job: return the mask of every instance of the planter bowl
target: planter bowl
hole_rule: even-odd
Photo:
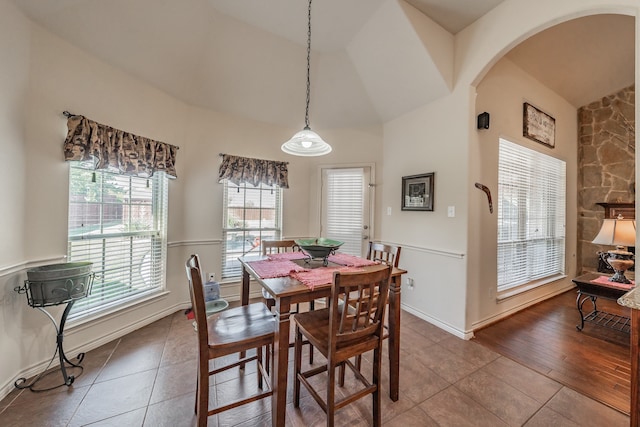
[[[93,278],[91,262],[77,262],[73,263],[62,263],[42,266],[27,270],[27,295],[29,304],[34,307],[56,305],[86,297],[90,290]]]
[[[321,258],[326,259],[331,254],[335,252],[344,242],[334,240],[325,238],[308,238],[304,239],[298,239],[294,241],[306,254],[313,258]]]

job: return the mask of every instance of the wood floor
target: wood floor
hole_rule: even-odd
[[[566,386],[627,414],[630,407],[630,367],[629,334],[592,324],[586,323],[583,331],[577,331],[576,326],[579,322],[579,315],[576,306],[576,291],[572,290],[529,308],[510,317],[476,332],[476,341],[505,356],[553,379]],[[626,316],[630,315],[628,308],[619,306],[616,302],[598,299],[598,309]],[[584,306],[587,311],[592,310],[588,301]]]

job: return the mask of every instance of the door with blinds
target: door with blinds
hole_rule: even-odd
[[[371,231],[370,227],[373,222],[371,215],[372,210],[370,204],[373,200],[370,196],[370,188],[371,167],[334,168],[322,168],[321,236],[345,242],[339,251],[360,256],[366,254]]]

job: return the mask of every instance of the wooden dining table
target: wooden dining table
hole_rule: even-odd
[[[249,304],[250,283],[251,277],[275,299],[275,314],[278,320],[275,333],[275,343],[273,353],[274,363],[271,375],[272,387],[272,426],[285,426],[288,373],[291,312],[291,307],[299,303],[303,303],[330,296],[331,290],[330,284],[311,287],[290,276],[270,278],[262,278],[250,264],[255,261],[267,260],[269,256],[239,258],[243,270],[241,297],[241,301],[243,305]],[[389,291],[388,306],[389,350],[389,376],[390,380],[389,395],[393,401],[397,401],[399,396],[400,321],[401,287],[401,277],[407,270],[393,267],[392,278]],[[323,261],[311,260],[313,261],[295,260],[296,264],[310,269],[323,267]],[[380,268],[374,265],[359,267],[364,270]],[[329,262],[327,267],[341,267],[341,265]]]

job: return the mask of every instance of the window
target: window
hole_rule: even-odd
[[[150,178],[133,177],[101,170],[95,171],[83,168],[81,163],[73,162],[70,168],[68,243],[68,258],[69,262],[88,261],[93,262],[94,281],[91,293],[87,298],[76,301],[71,311],[71,318],[114,307],[164,288],[165,271],[168,178],[164,172],[157,172]]]
[[[241,276],[242,270],[237,258],[242,256],[261,255],[260,244],[261,240],[281,240],[282,188],[263,185],[255,186],[248,184],[235,184],[225,179],[224,184],[222,269],[222,279],[236,279]]]
[[[499,155],[498,200],[498,293],[523,285],[532,284],[543,284],[545,280],[564,274],[565,256],[566,165],[564,161],[549,156],[507,141],[500,138]]]

